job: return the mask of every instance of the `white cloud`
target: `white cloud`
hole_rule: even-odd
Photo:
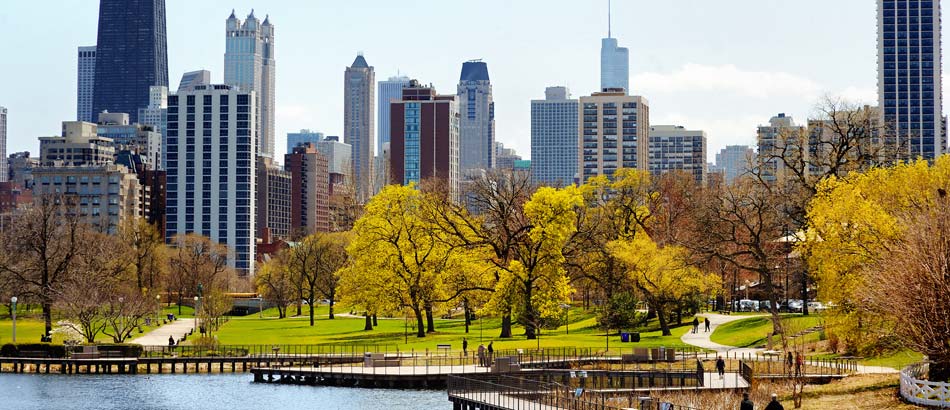
[[[877,105],[878,92],[876,87],[862,87],[850,86],[834,94],[835,95],[849,102],[857,104],[862,104]]]
[[[797,97],[812,100],[821,94],[821,86],[812,80],[785,72],[745,71],[731,64],[717,66],[688,63],[671,73],[647,72],[633,76],[631,88],[639,94],[648,95],[655,93],[669,93],[711,91],[761,99],[780,97]]]

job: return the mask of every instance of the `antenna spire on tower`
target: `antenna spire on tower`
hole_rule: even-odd
[[[612,38],[611,33],[611,0],[608,0],[608,38]]]

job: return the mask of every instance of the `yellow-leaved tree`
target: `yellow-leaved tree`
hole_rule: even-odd
[[[675,245],[659,246],[644,232],[629,239],[622,239],[611,242],[608,246],[609,251],[624,263],[628,280],[640,291],[647,302],[656,312],[663,334],[667,336],[671,335],[668,316],[671,306],[688,297],[716,292],[722,287],[718,275],[706,273],[690,263],[686,249]]]
[[[563,251],[569,239],[576,230],[577,209],[583,205],[583,197],[578,187],[571,186],[560,189],[545,187],[539,188],[524,205],[524,214],[528,224],[525,239],[511,248],[512,257],[508,264],[499,270],[495,291],[482,310],[488,313],[503,314],[511,311],[524,325],[527,339],[536,339],[536,331],[543,319],[560,317],[563,311],[560,305],[568,301],[573,289],[567,276]]]

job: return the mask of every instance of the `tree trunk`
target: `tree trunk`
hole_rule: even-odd
[[[373,330],[373,324],[369,314],[368,313],[364,313],[365,319],[364,331],[369,331]]]
[[[309,307],[309,316],[310,326],[313,327],[314,325],[314,316],[315,314],[314,299],[310,299],[309,301],[308,299]]]
[[[431,305],[425,306],[425,311],[427,328],[426,333],[434,333],[435,331],[433,309]]]
[[[417,338],[425,338],[425,324],[422,309],[416,308],[418,307],[413,307],[413,311],[416,317],[417,323]]]
[[[528,340],[532,340],[536,339],[536,329],[537,321],[536,314],[533,309],[532,300],[533,283],[528,281],[525,285],[524,310],[524,323],[526,339]]]
[[[332,298],[330,299],[329,300],[329,318],[330,320],[334,319],[334,299]]]
[[[512,326],[511,313],[509,308],[502,317],[501,330],[499,338],[512,338]]]
[[[377,315],[378,314],[374,313],[372,315],[372,322],[374,326],[378,326],[378,322]]]
[[[470,309],[468,305],[468,300],[463,298],[464,325],[465,323],[465,333],[467,334],[469,333],[469,329],[471,322],[471,316]]]
[[[657,306],[657,309],[654,309],[661,328],[662,336],[671,336],[671,332],[667,318],[663,311],[665,310],[663,306]],[[653,304],[650,305],[653,306]]]
[[[44,289],[43,293],[42,314],[44,319],[45,329],[44,337],[49,337],[51,333],[52,329],[51,314],[51,299],[48,295],[48,290]]]
[[[298,317],[302,315],[302,305],[303,295],[302,290],[298,295],[298,297],[296,303],[296,310],[297,308],[296,316],[299,316]]]
[[[950,360],[934,360],[929,366],[929,380],[932,382],[950,382]]]
[[[801,290],[802,308],[802,312],[804,316],[809,315],[808,306],[807,278],[807,272],[803,271],[801,277]]]

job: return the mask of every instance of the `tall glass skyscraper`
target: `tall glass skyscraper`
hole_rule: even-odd
[[[608,4],[608,37],[602,39],[601,56],[601,90],[609,88],[623,88],[628,95],[630,93],[629,82],[629,52],[627,48],[623,47],[618,47],[618,41],[611,36],[610,19],[610,7]]]
[[[375,130],[374,121],[375,89],[375,75],[374,68],[368,64],[363,55],[359,54],[351,65],[345,69],[344,88],[344,142],[352,146],[352,180],[356,188],[357,198],[360,202],[366,202],[373,194],[373,178],[372,163],[374,159],[374,153],[373,134]]]
[[[104,110],[130,114],[132,122],[138,122],[137,114],[139,109],[149,106],[149,90],[151,86],[168,86],[165,13],[165,0],[100,0],[94,87],[91,118],[95,118],[98,113]]]
[[[255,91],[258,101],[257,105],[259,145],[258,151],[261,155],[273,158],[275,147],[275,52],[275,41],[274,28],[267,15],[262,23],[255,17],[253,9],[242,24],[233,11],[226,21],[226,46],[224,76],[226,84],[241,87],[242,89]]]
[[[95,120],[92,115],[93,94],[95,77],[96,46],[79,46],[77,54],[77,121],[94,122]]]
[[[469,170],[494,168],[495,164],[494,148],[495,134],[494,106],[492,88],[486,63],[479,60],[474,60],[463,63],[457,91],[459,99],[460,129],[460,168],[463,172]]]
[[[390,100],[402,100],[402,89],[410,84],[410,78],[406,76],[395,76],[378,83],[378,112],[377,129],[378,127],[376,150],[378,156],[383,154],[383,145],[390,142]]]
[[[566,87],[546,87],[544,100],[531,100],[531,153],[532,157],[531,174],[534,183],[558,187],[566,186],[573,183],[578,167],[578,100],[570,98],[570,93]]]
[[[878,84],[879,104],[882,108],[887,125],[895,131],[900,152],[897,159],[913,159],[919,157],[933,160],[946,149],[942,131],[941,24],[939,0],[878,0]]]

